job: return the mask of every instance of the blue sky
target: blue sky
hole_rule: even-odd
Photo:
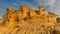
[[[39,9],[37,7],[37,6],[41,5],[39,6],[44,6],[44,8],[48,11],[54,12],[60,15],[60,0],[0,0],[0,18],[2,18],[2,16],[6,11],[6,7],[10,5],[13,6],[14,10],[15,9],[19,8],[20,4],[25,4],[29,6],[31,8]]]

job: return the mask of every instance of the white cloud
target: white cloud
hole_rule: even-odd
[[[54,6],[55,0],[44,0],[44,4],[47,5]]]

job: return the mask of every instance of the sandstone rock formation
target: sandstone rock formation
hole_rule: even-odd
[[[56,21],[57,14],[50,12],[46,13],[45,8],[43,6],[39,6],[38,9],[39,10],[33,9],[28,9],[30,8],[26,5],[22,4],[23,5],[20,5],[19,9],[18,9],[14,11],[13,12],[13,7],[11,6],[9,6],[5,9],[7,10],[5,14],[3,15],[3,19],[1,20],[0,18],[0,24],[5,24],[4,27],[1,27],[2,29],[0,33],[3,34],[56,34],[53,32],[56,32],[59,34],[60,30],[59,29],[60,27],[56,27],[59,26],[55,24],[57,24],[57,19]],[[59,32],[57,32],[57,31],[58,31]]]
[[[38,10],[35,10],[35,9],[29,9],[29,7],[26,5],[23,4],[20,7],[20,8],[14,11],[13,11],[13,7],[12,6],[9,6],[7,7],[7,12],[3,15],[3,18],[4,18],[5,22],[8,27],[18,22],[20,23],[20,22],[32,23],[35,24],[36,23],[36,24],[41,24],[41,23],[45,25],[48,25],[49,24],[51,25],[51,24],[54,24],[55,26],[56,22],[57,22],[56,17],[57,15],[55,13],[52,13],[52,12],[48,12],[48,14],[46,12],[43,6],[40,6],[38,7],[39,9]],[[38,23],[36,23],[37,21]],[[10,24],[10,25],[9,24]],[[9,25],[9,26],[8,25]]]
[[[60,23],[60,17],[57,17],[57,23]]]
[[[37,7],[39,8],[40,17],[41,16],[45,16],[46,12],[45,14],[45,8],[42,6]]]

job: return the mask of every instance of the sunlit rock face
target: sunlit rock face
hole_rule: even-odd
[[[46,13],[45,8],[42,6],[38,6],[38,10],[34,9],[35,8],[29,9],[29,7],[27,5],[23,4],[21,5],[20,5],[19,9],[18,9],[14,11],[13,12],[13,7],[12,6],[8,6],[6,9],[6,13],[3,15],[3,19],[0,19],[0,24],[4,24],[3,28],[1,25],[1,27],[0,31],[1,29],[0,34],[60,34],[60,28],[59,30],[60,26],[57,25],[57,19],[56,21],[57,14],[50,12]]]
[[[27,6],[23,4],[20,6],[20,7],[23,17],[23,18],[27,17],[29,10],[28,6]]]
[[[45,16],[45,8],[42,6],[37,7],[39,8],[40,17],[41,16]]]
[[[0,19],[0,25],[5,21],[1,19]]]

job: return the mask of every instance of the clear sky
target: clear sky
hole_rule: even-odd
[[[44,6],[47,11],[55,12],[56,13],[60,15],[60,0],[0,0],[0,18],[2,18],[2,16],[6,11],[6,7],[10,5],[13,6],[14,9],[17,9],[20,5],[21,4],[25,4],[29,6],[30,8],[34,8],[37,9],[37,6],[42,5],[40,6]]]

